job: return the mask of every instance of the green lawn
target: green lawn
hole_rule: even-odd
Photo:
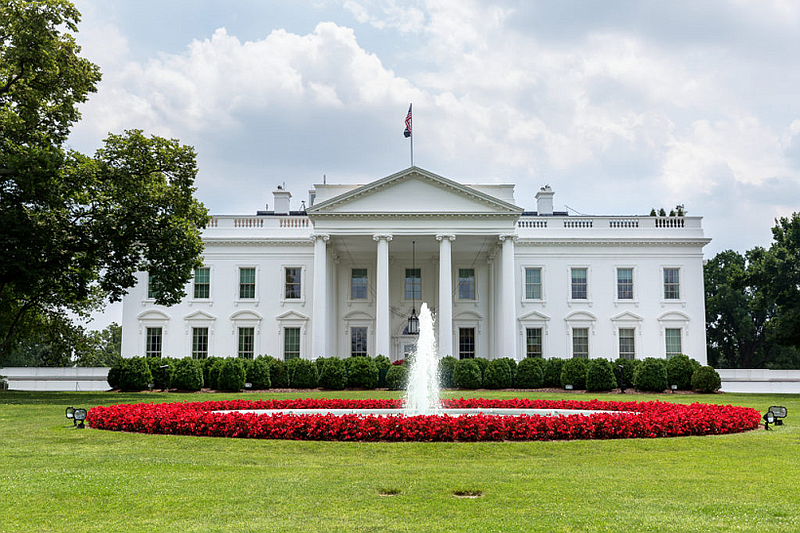
[[[770,404],[788,407],[787,424],[772,431],[756,431],[738,435],[642,440],[510,443],[356,443],[247,440],[148,435],[72,429],[63,416],[65,406],[87,407],[124,402],[196,401],[211,398],[207,395],[0,392],[0,532],[157,531],[624,531],[800,531],[800,396],[726,394],[706,396],[601,396],[606,399],[698,401],[750,406],[764,412]],[[525,397],[590,399],[595,395],[482,392],[483,397]],[[389,392],[308,393],[299,396],[360,397],[394,397]],[[280,395],[215,395],[213,399],[275,397]],[[455,498],[458,491],[483,493],[479,498]]]

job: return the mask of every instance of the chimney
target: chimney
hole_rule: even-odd
[[[537,211],[538,215],[553,215],[553,199],[554,193],[549,185],[545,185],[536,193],[537,205]]]
[[[291,193],[285,190],[282,185],[278,185],[276,190],[273,193],[274,214],[279,215],[288,215],[290,210],[290,203]]]

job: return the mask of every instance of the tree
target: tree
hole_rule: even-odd
[[[85,101],[100,79],[99,67],[78,56],[80,50],[70,32],[76,32],[80,14],[67,0],[0,0],[0,217],[4,225],[0,241],[0,355],[8,353],[23,336],[25,322],[44,326],[67,310],[83,315],[106,300],[117,301],[136,282],[135,273],[142,270],[158,273],[155,302],[167,305],[181,301],[184,286],[201,263],[202,244],[200,232],[208,220],[207,209],[193,198],[196,169],[195,150],[174,140],[146,136],[138,129],[110,136],[92,158],[63,148],[72,125],[81,117],[76,106]]]
[[[122,327],[115,323],[114,322],[101,331],[94,331],[88,332],[85,336],[85,340],[76,351],[75,356],[75,362],[77,366],[84,367],[111,367],[121,356]]]

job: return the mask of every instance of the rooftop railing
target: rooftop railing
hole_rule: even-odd
[[[548,230],[566,229],[571,230],[601,230],[608,229],[612,230],[675,229],[701,229],[701,217],[691,217],[633,216],[629,217],[619,216],[582,216],[578,217],[560,216],[528,216],[521,217],[517,224],[519,229]]]
[[[311,228],[311,225],[307,216],[256,216],[248,217],[220,215],[212,217],[207,226],[207,229],[301,229]]]

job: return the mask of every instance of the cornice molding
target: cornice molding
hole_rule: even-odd
[[[207,245],[246,245],[269,246],[300,246],[313,247],[313,241],[308,237],[304,238],[286,239],[261,238],[259,239],[251,237],[244,237],[242,238],[205,238],[203,242]]]
[[[712,241],[708,238],[698,239],[686,238],[688,239],[675,239],[674,237],[669,239],[609,239],[597,238],[599,239],[588,239],[584,238],[580,239],[542,239],[520,238],[515,243],[521,246],[704,246]]]

